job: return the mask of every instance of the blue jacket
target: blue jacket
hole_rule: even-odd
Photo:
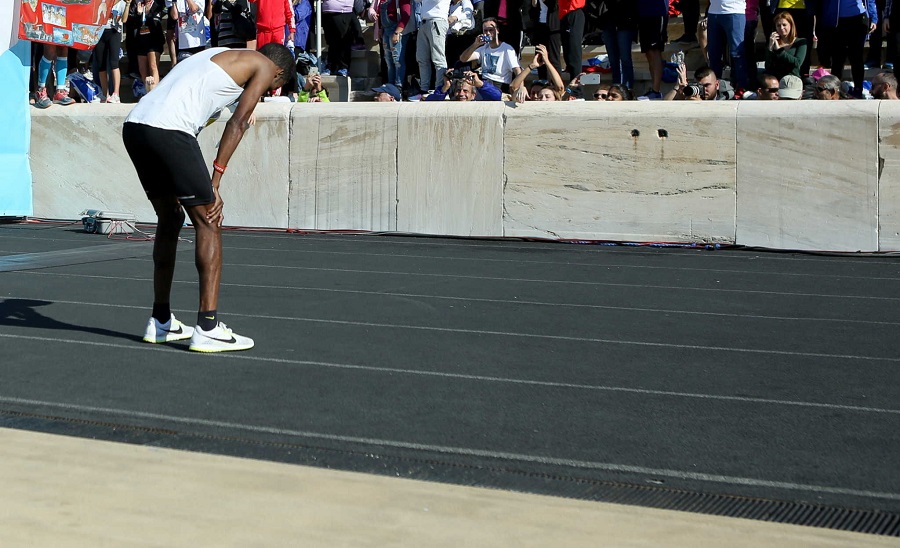
[[[483,80],[483,85],[477,92],[475,100],[478,101],[500,101],[502,96],[500,89],[495,86],[488,80]],[[426,97],[425,101],[445,101],[447,94],[440,89],[436,89],[434,92]]]
[[[311,23],[313,9],[309,0],[300,0],[297,4],[293,6],[293,10],[296,27],[294,41],[295,46],[302,48],[304,52],[308,49],[307,44]]]
[[[840,6],[843,0],[818,0],[814,3],[817,4],[815,11],[817,18],[817,25],[826,28],[833,28],[837,27],[840,16]],[[878,24],[879,16],[875,0],[858,0],[865,4],[866,11],[868,15],[870,23]]]

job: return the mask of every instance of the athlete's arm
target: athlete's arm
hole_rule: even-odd
[[[247,52],[250,54],[241,54],[241,59],[235,61],[235,72],[250,73],[233,115],[226,123],[223,135],[219,145],[215,163],[221,166],[226,167],[249,125],[255,106],[259,103],[260,99],[271,87],[278,71],[275,65],[263,55],[255,52]],[[216,195],[216,201],[207,211],[207,222],[221,224],[221,218],[223,202],[218,195],[218,189],[221,181],[222,173],[214,170],[211,182]],[[225,69],[231,74],[231,70]]]

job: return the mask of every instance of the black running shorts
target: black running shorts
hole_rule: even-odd
[[[664,51],[668,40],[667,31],[668,17],[640,17],[638,22],[639,30],[639,40],[641,53],[645,53],[652,50]]]
[[[182,131],[161,129],[128,121],[123,127],[123,139],[125,147],[135,167],[141,183],[149,200],[173,196],[184,206],[192,206],[209,204],[215,201],[211,181],[211,176],[196,138]]]

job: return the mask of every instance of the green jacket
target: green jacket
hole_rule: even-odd
[[[298,98],[297,102],[309,102],[310,96],[310,92],[306,90],[301,89],[298,94]],[[330,102],[327,94],[324,89],[317,94],[321,102]]]
[[[766,51],[765,72],[774,76],[779,79],[790,74],[801,78],[800,68],[805,58],[807,50],[807,43],[805,39],[801,38],[797,38],[792,45],[772,51]]]

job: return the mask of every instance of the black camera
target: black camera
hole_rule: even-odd
[[[704,92],[704,88],[698,84],[689,84],[682,89],[682,92],[685,98],[686,97],[702,96]]]
[[[465,79],[465,73],[469,70],[465,68],[454,68],[456,69],[451,69],[447,71],[447,78],[452,80]]]

